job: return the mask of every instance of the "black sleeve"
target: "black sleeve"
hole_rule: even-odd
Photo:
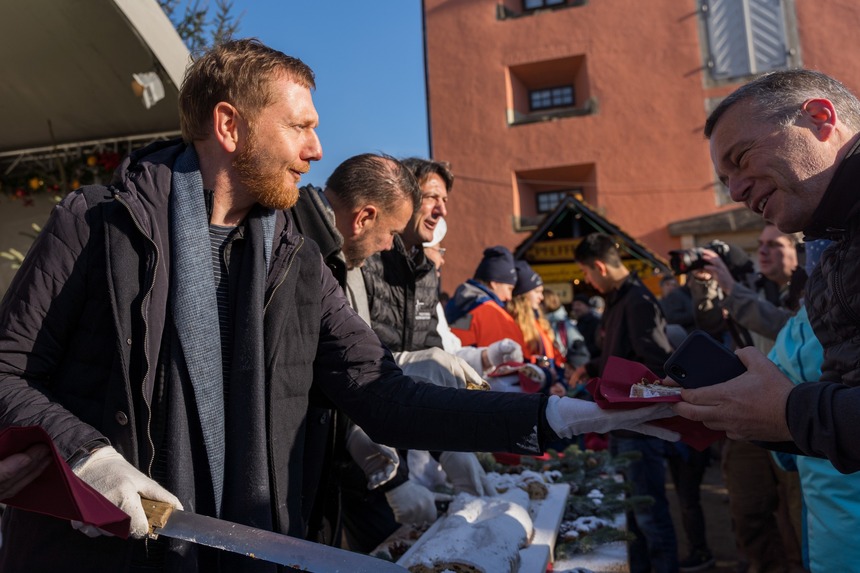
[[[851,387],[835,382],[810,382],[797,385],[790,393],[786,407],[786,417],[793,440],[801,451],[808,455],[827,458],[841,473],[850,473],[860,470],[860,442],[855,435],[860,423],[860,387]]]
[[[627,326],[636,358],[658,376],[664,376],[663,365],[672,353],[672,347],[667,338],[665,328],[666,324],[657,302],[643,294],[632,299],[626,311]]]
[[[543,450],[546,400],[542,395],[462,390],[416,382],[402,374],[388,349],[383,346],[370,328],[346,304],[341,291],[329,273],[322,273],[322,309],[320,339],[314,366],[314,380],[331,399],[376,442],[400,448],[459,451],[507,451],[524,454],[535,454]]]

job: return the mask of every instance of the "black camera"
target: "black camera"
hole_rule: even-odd
[[[684,274],[704,267],[706,263],[702,256],[704,249],[712,250],[720,256],[726,262],[730,249],[729,245],[723,241],[715,240],[707,245],[690,249],[682,249],[669,251],[670,257],[670,266],[675,274]]]

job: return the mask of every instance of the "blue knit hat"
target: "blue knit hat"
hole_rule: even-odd
[[[515,296],[526,293],[534,289],[543,284],[541,276],[531,268],[529,264],[523,260],[518,260],[515,265],[517,273],[517,280],[514,287],[513,294]]]
[[[516,284],[517,276],[513,256],[511,252],[504,246],[494,246],[484,250],[483,257],[478,266],[474,274],[474,278],[481,281],[488,282],[492,281],[512,285]]]

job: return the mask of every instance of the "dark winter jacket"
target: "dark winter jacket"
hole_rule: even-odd
[[[664,376],[663,365],[673,350],[666,335],[666,323],[656,298],[642,283],[635,274],[631,273],[618,289],[605,295],[606,307],[602,316],[601,329],[603,333],[603,343],[601,355],[587,364],[586,370],[590,376],[600,376],[610,355],[642,363],[658,376]]]
[[[442,348],[442,341],[437,329],[438,280],[434,263],[425,256],[422,248],[414,257],[407,253],[401,238],[397,236],[394,241],[394,248],[371,256],[362,268],[367,292],[372,326],[382,342],[393,352],[422,350],[433,347]]]
[[[41,425],[67,460],[98,441],[109,441],[129,462],[148,474],[153,456],[149,406],[160,369],[160,350],[167,317],[167,298],[170,281],[168,201],[174,160],[185,147],[178,142],[159,143],[136,153],[122,165],[115,188],[89,187],[71,194],[57,206],[17,274],[0,307],[0,425]],[[337,282],[326,268],[315,244],[294,233],[284,213],[278,213],[266,290],[264,326],[267,389],[267,427],[259,430],[268,448],[274,530],[300,536],[301,468],[308,397],[312,383],[379,443],[424,449],[536,452],[552,433],[546,426],[541,396],[474,392],[415,383],[403,375],[371,329],[349,307]],[[132,550],[144,543],[105,537],[89,538],[71,528],[66,521],[15,510],[4,512],[0,571],[125,571]]]
[[[297,202],[288,212],[293,221],[297,232],[313,240],[318,246],[325,262],[340,285],[345,285],[347,271],[345,259],[340,255],[343,244],[343,238],[335,225],[334,216],[327,205],[322,193],[322,189],[312,185],[308,185],[301,188]]]
[[[812,219],[813,223],[805,232],[808,238],[830,238],[835,242],[826,250],[806,285],[806,307],[815,333],[824,348],[824,360],[822,366],[822,381],[798,385],[791,392],[786,409],[789,428],[796,444],[804,453],[826,457],[842,472],[860,471],[860,442],[857,438],[857,429],[860,425],[860,151],[858,142],[839,166],[835,175]]]

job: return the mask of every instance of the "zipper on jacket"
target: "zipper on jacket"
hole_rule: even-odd
[[[298,252],[304,243],[304,237],[298,234],[299,241],[295,248],[288,259],[287,266],[280,280],[274,285],[270,294],[264,305],[264,314],[279,287],[282,285],[286,278]]]
[[[290,255],[281,279],[276,283],[264,305],[264,317],[267,309],[277,290],[285,281],[287,277],[298,252],[304,243],[304,236],[298,235],[299,241],[296,247]],[[271,448],[267,447],[267,458],[269,470],[271,495],[273,500],[279,500],[277,477],[274,470],[275,466]],[[272,517],[275,531],[279,531],[283,532],[283,524],[280,517],[280,512],[276,509],[273,513]],[[271,410],[269,409],[268,416],[267,431],[269,436],[274,435],[274,430],[273,426],[274,422]],[[271,408],[271,403],[267,395],[266,401],[269,408]]]
[[[149,448],[148,459],[144,465],[146,469],[146,475],[152,479],[152,466],[154,461],[155,449],[151,434],[152,410],[146,391],[146,383],[150,370],[150,363],[148,351],[148,325],[146,314],[142,312],[142,320],[144,328],[144,337],[143,342],[145,369],[141,384],[141,395],[146,408],[146,437]],[[155,262],[150,283],[141,305],[142,311],[145,304],[151,299],[151,295],[154,288],[157,271],[158,260],[160,259],[160,252],[156,244],[143,229],[129,205],[114,191],[114,198],[126,208],[135,226],[144,238],[150,242],[155,252]]]

